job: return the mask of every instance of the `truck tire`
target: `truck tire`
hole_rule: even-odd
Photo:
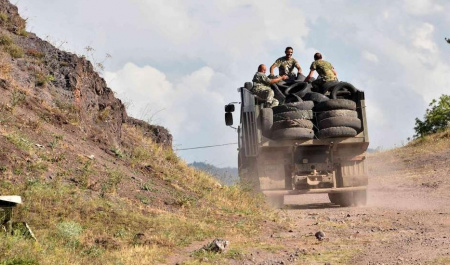
[[[328,81],[323,84],[321,88],[324,94],[329,91],[332,91],[334,87],[338,85],[341,82],[337,81]]]
[[[321,102],[314,107],[318,111],[326,111],[339,109],[356,110],[356,103],[353,101],[346,99],[330,99],[330,100],[323,102]]]
[[[326,138],[348,137],[353,137],[357,135],[357,131],[355,129],[347,127],[328,127],[330,128],[322,129],[319,132],[319,138],[323,139]]]
[[[284,120],[278,121],[273,123],[272,130],[278,130],[286,128],[303,128],[312,129],[313,127],[313,122],[309,120],[303,119],[295,119],[293,120]]]
[[[330,97],[333,99],[344,98],[354,100],[356,99],[356,92],[358,91],[352,84],[345,82],[340,82],[339,84],[333,87]]]
[[[327,118],[336,117],[346,117],[357,118],[358,116],[357,112],[352,110],[333,110],[329,111],[324,111],[317,115],[317,118],[319,121]]]
[[[287,103],[283,105],[276,106],[272,108],[273,112],[273,114],[276,114],[290,111],[303,110],[311,110],[314,106],[314,102],[312,101],[301,101],[303,102],[299,102]]]
[[[367,191],[365,190],[361,191],[357,191],[353,192],[354,205],[355,204],[357,206],[365,206],[367,203]]]
[[[312,92],[312,85],[309,83],[307,83],[306,87],[299,91],[294,93],[296,95],[300,96],[302,98],[308,93]]]
[[[281,91],[277,85],[278,84],[272,84],[271,87],[274,92],[274,98],[278,100],[280,104],[283,104],[285,101],[285,96]]]
[[[335,204],[339,205],[343,207],[347,207],[352,206],[354,202],[353,197],[353,193],[351,192],[346,192],[342,193],[328,193],[328,196],[330,200],[333,204]]]
[[[332,127],[349,127],[354,129],[358,131],[361,129],[361,120],[357,118],[347,117],[343,116],[345,117],[332,117],[324,119],[321,120],[318,125],[319,125],[319,129],[324,129]]]
[[[263,108],[261,111],[261,129],[262,135],[268,138],[270,138],[271,137],[273,121],[273,110],[270,108]]]
[[[304,97],[302,99],[306,101],[312,101],[316,103],[324,102],[329,100],[330,99],[326,96],[322,94],[314,92],[308,92],[310,93],[306,93]]]
[[[309,83],[305,82],[297,82],[287,88],[286,89],[284,94],[287,95],[292,94],[296,94],[300,96],[298,93],[303,94],[303,95],[307,93],[308,92],[304,92],[304,90],[310,90]]]
[[[286,96],[285,103],[294,103],[301,102],[303,101],[300,96],[294,94],[290,94]]]
[[[304,119],[311,119],[313,118],[313,114],[312,110],[298,110],[296,111],[291,111],[280,113],[277,114],[273,116],[273,120],[274,122],[284,120]]]
[[[273,131],[272,136],[273,139],[281,140],[284,139],[298,140],[303,139],[312,139],[314,136],[314,131],[310,129],[304,128],[284,128],[286,129],[281,129]]]

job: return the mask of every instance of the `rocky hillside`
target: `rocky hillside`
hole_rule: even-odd
[[[0,195],[21,195],[25,203],[16,209],[15,221],[26,221],[35,232],[39,244],[16,237],[9,237],[0,231],[0,264],[157,264],[166,262],[166,255],[196,241],[208,241],[220,236],[243,241],[242,235],[250,235],[264,226],[263,221],[271,217],[261,200],[236,186],[224,187],[206,173],[190,168],[171,151],[172,137],[166,129],[128,116],[125,107],[94,69],[93,65],[83,57],[59,50],[26,29],[26,21],[18,15],[17,8],[6,0],[0,1]]]

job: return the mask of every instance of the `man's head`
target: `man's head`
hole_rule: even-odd
[[[318,52],[314,54],[314,60],[318,60],[322,59],[322,57],[321,53],[318,53]]]
[[[287,59],[288,57],[288,59],[292,57],[293,53],[293,48],[291,47],[286,47],[285,51],[286,57]]]
[[[258,72],[265,73],[266,71],[266,66],[263,64],[262,64],[258,66]]]

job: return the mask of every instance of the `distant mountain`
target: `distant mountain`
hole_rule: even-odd
[[[197,169],[205,171],[214,176],[221,182],[224,184],[229,185],[235,184],[237,183],[239,179],[238,174],[238,168],[227,167],[223,168],[219,168],[213,165],[207,163],[201,162],[194,162],[189,164],[189,166],[191,166]]]

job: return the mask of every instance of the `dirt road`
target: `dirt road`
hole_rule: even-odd
[[[368,202],[366,207],[338,207],[329,203],[327,195],[285,196],[285,202],[289,206],[279,213],[287,219],[289,225],[282,230],[259,238],[274,247],[268,251],[255,251],[245,255],[244,259],[234,264],[450,264],[450,172],[448,164],[450,152],[444,151],[430,156],[411,159],[411,154],[401,153],[392,153],[379,156],[369,157],[368,162],[370,172]],[[325,235],[320,242],[315,235],[319,230]],[[419,158],[423,158],[422,164]]]

